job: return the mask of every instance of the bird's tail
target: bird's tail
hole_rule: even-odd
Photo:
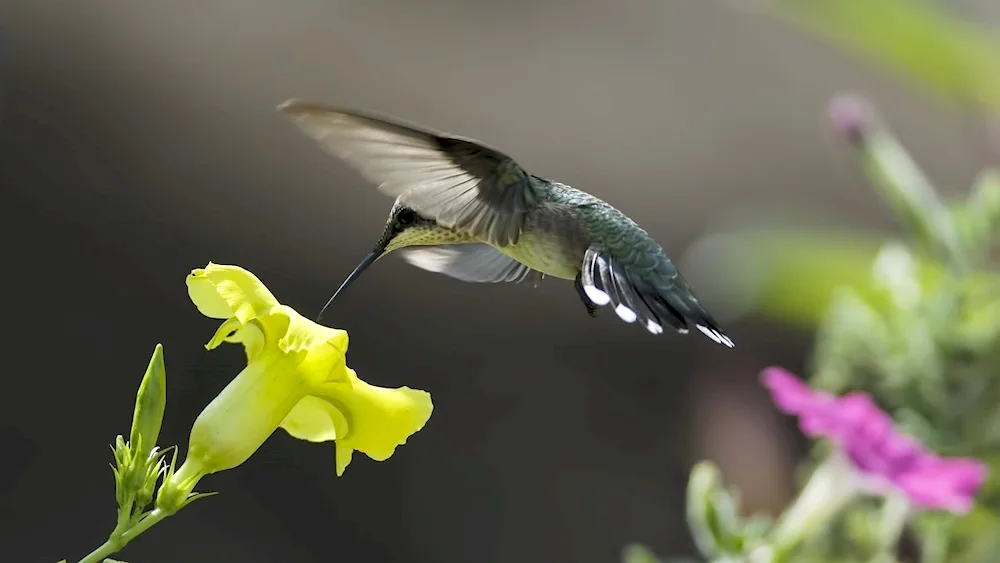
[[[679,329],[683,328],[686,333],[689,325],[693,324],[695,328],[714,341],[730,348],[734,347],[734,343],[721,329],[715,320],[702,305],[686,282],[678,275],[673,281],[669,289],[658,291],[656,296],[674,315],[674,320],[679,320],[681,326],[671,324]]]
[[[704,308],[695,296],[687,283],[668,262],[672,274],[666,281],[655,285],[636,275],[614,258],[592,246],[586,253],[581,271],[581,283],[589,300],[598,306],[611,305],[620,318],[629,323],[640,321],[649,332],[656,334],[663,333],[663,325],[668,325],[681,333],[688,333],[691,325],[717,343],[733,348],[733,341],[723,333],[714,319]]]

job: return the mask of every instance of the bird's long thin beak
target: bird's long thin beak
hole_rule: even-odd
[[[317,316],[316,320],[317,324],[321,319],[325,311],[336,297],[350,285],[370,266],[375,262],[382,253],[381,249],[376,249],[366,256],[343,282],[322,308]]]

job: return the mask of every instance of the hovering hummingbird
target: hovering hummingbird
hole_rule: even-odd
[[[292,98],[277,108],[329,153],[339,157],[385,194],[395,198],[381,238],[320,311],[320,317],[332,301],[378,259],[398,249],[409,264],[468,282],[538,282],[547,275],[572,281],[589,315],[594,317],[599,306],[611,305],[619,318],[626,323],[639,322],[650,333],[661,334],[666,324],[684,335],[692,325],[717,343],[733,348],[733,343],[701,304],[662,248],[644,229],[608,203],[570,186],[533,175],[508,156],[477,141],[370,114]]]

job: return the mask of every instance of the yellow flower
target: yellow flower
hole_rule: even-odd
[[[428,393],[408,388],[390,389],[364,383],[344,362],[349,340],[347,332],[319,325],[279,302],[253,274],[239,267],[209,263],[204,269],[195,269],[186,279],[190,297],[202,315],[225,320],[205,348],[212,350],[224,342],[243,344],[247,357],[247,367],[204,409],[195,422],[191,432],[188,455],[181,467],[167,477],[156,504],[166,510],[180,508],[202,476],[236,467],[248,459],[279,426],[295,438],[314,442],[335,441],[336,471],[340,477],[357,449],[378,462],[386,459],[413,434],[422,428],[432,413],[432,403]]]

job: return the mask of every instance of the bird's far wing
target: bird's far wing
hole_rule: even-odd
[[[700,331],[717,343],[733,348],[732,340],[719,329],[715,322],[701,306],[678,275],[674,289],[666,293],[657,290],[638,276],[634,275],[616,259],[593,245],[586,252],[581,271],[581,282],[588,297],[595,305],[602,306],[611,304],[619,318],[628,323],[641,322],[649,333],[662,334],[664,322],[683,334],[689,332],[689,320]]]
[[[460,230],[495,245],[508,245],[516,243],[523,228],[526,214],[538,199],[531,177],[513,159],[476,141],[448,135],[386,118],[302,100],[288,100],[277,109],[289,117],[306,135],[314,139],[325,150],[343,160],[386,194],[395,197],[405,193],[402,201],[422,215],[432,218],[443,226]]]
[[[515,282],[531,281],[536,285],[543,278],[542,274],[520,263],[485,243],[467,243],[433,246],[409,247],[399,251],[407,262],[424,270],[444,274],[462,281],[482,283]]]

